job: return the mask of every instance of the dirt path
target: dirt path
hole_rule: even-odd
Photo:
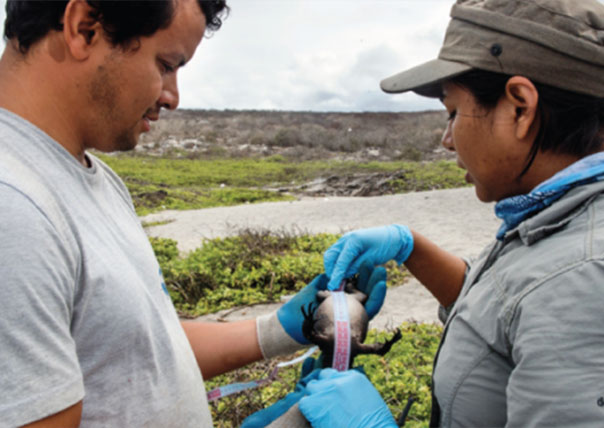
[[[146,216],[142,220],[146,222],[170,221],[171,222],[147,228],[148,235],[176,239],[182,252],[186,252],[199,247],[203,238],[226,237],[245,227],[317,233],[321,232],[338,233],[354,229],[394,223],[406,224],[448,250],[465,257],[474,257],[492,240],[500,222],[494,215],[493,204],[484,204],[477,200],[473,188],[461,188],[376,197],[354,198],[333,197],[327,198],[312,198],[289,202],[266,203],[185,211],[166,211]],[[433,297],[416,281],[412,280],[403,286],[389,289],[384,307],[372,322],[371,327],[383,329],[389,325],[396,325],[403,321],[438,322],[436,315],[438,305]],[[278,304],[242,308],[227,311],[202,318],[214,320],[231,320],[252,317],[276,308]]]

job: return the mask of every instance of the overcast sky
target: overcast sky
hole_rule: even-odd
[[[409,67],[436,57],[446,29],[452,0],[229,0],[232,11],[218,32],[202,41],[194,59],[181,72],[181,106],[191,108],[302,110],[323,111],[403,111],[441,108],[441,103],[412,94],[388,95],[379,90],[379,80]]]
[[[204,38],[192,61],[178,73],[182,108],[213,109],[250,109],[336,111],[411,111],[442,108],[440,103],[411,94],[389,95],[380,92],[379,81],[383,78],[409,67],[436,57],[443,38],[453,0],[227,0],[232,10],[220,30],[210,38]],[[3,23],[5,1],[0,1]]]
[[[436,57],[446,29],[452,0],[227,0],[232,9],[222,28],[211,37],[203,40],[194,58],[181,72],[181,106],[189,108],[302,110],[323,111],[403,111],[441,108],[440,103],[411,94],[387,95],[379,89],[379,80],[408,67]]]

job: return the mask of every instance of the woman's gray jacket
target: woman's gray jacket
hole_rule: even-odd
[[[433,392],[433,424],[445,427],[591,427],[604,426],[604,193],[604,182],[598,182],[573,189],[549,207],[529,218],[505,235],[504,239],[489,246],[469,268],[460,296],[447,314],[444,336],[435,361]]]

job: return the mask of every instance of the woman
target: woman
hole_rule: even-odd
[[[425,96],[440,98],[451,116],[441,143],[456,154],[458,165],[467,171],[466,180],[474,184],[479,200],[496,202],[496,214],[504,221],[492,244],[472,263],[443,250],[406,226],[394,225],[350,232],[325,253],[325,266],[332,290],[365,260],[377,265],[392,259],[402,263],[439,299],[445,329],[434,367],[432,426],[602,426],[604,417],[604,173],[604,5],[595,0],[458,0],[451,10],[451,19],[439,58],[382,81],[383,91],[397,93],[411,90]],[[380,427],[397,425],[372,385],[359,373],[323,370],[317,380],[310,381],[298,406],[313,426]]]

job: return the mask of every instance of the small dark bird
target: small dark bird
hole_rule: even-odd
[[[358,290],[355,285],[356,278],[347,279],[344,288],[349,317],[350,339],[350,350],[349,369],[353,364],[354,358],[360,354],[373,354],[384,355],[391,349],[392,345],[402,337],[399,328],[391,339],[383,343],[363,344],[366,338],[369,320],[368,316],[363,304],[367,299],[367,295]],[[326,290],[317,292],[318,306],[311,302],[306,309],[303,305],[301,309],[304,316],[304,321],[302,330],[305,337],[320,348],[323,354],[323,367],[331,367],[333,358],[335,329],[334,324],[334,307],[332,293]]]

